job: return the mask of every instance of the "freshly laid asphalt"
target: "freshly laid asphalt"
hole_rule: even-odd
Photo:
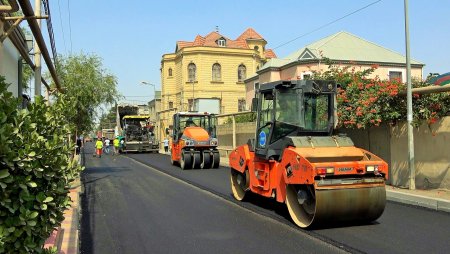
[[[257,252],[294,253],[300,252],[313,253],[329,253],[346,251],[356,253],[445,253],[450,247],[450,214],[392,202],[388,202],[384,213],[376,222],[369,224],[344,224],[328,225],[308,230],[299,229],[291,221],[284,205],[271,200],[252,195],[244,202],[236,202],[230,194],[229,169],[224,167],[206,170],[183,170],[170,164],[169,156],[160,154],[131,154],[114,157],[106,155],[100,159],[91,157],[86,160],[86,169],[83,176],[85,191],[82,197],[81,253],[253,253]]]
[[[301,251],[305,253],[341,253],[345,251],[314,238],[303,232],[264,216],[260,215],[217,196],[143,165],[123,156],[104,156],[100,158],[88,158],[83,176],[85,190],[82,196],[81,243],[80,253],[276,253],[295,253]]]

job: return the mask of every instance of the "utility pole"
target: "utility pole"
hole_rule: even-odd
[[[413,119],[412,100],[412,96],[411,73],[410,55],[409,34],[409,27],[408,4],[408,0],[404,0],[405,22],[405,30],[406,52],[406,60],[407,74],[406,72],[407,80],[407,110],[408,144],[408,154],[409,176],[409,189],[414,190],[415,188],[415,166],[414,149],[413,128],[412,123]]]
[[[34,45],[34,49],[35,69],[35,74],[34,78],[35,82],[35,96],[40,96],[41,94],[41,52],[38,45],[37,40],[35,40]],[[40,18],[41,14],[41,0],[35,0],[35,16]],[[41,19],[37,19],[37,22],[40,29],[41,26]]]

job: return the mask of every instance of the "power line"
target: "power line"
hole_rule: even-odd
[[[72,55],[72,40],[71,25],[71,18],[70,5],[70,1],[68,0],[67,2],[69,18],[69,26],[70,42],[70,52]]]
[[[55,63],[57,60],[57,53],[55,43],[54,34],[53,29],[52,22],[48,0],[43,0],[42,2],[44,7],[44,11],[45,13],[48,17],[46,21],[47,25],[48,35],[49,33],[51,47],[54,61]]]
[[[66,54],[67,54],[67,49],[66,45],[65,36],[63,25],[61,13],[60,0],[58,0],[58,5],[59,13],[61,28],[62,29],[63,41]]]
[[[339,18],[325,24],[311,31],[301,35],[293,39],[278,46],[273,48],[274,49],[276,49],[286,45],[296,40],[315,32],[321,29],[345,18],[356,13],[369,7],[383,0],[378,0],[376,1],[371,3],[363,7],[358,9]]]

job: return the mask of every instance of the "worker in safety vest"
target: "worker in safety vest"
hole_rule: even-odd
[[[100,159],[102,154],[103,143],[101,139],[102,138],[98,138],[95,144],[96,152],[97,155]]]
[[[113,141],[114,155],[118,155],[119,151],[119,147],[120,143],[118,135]]]

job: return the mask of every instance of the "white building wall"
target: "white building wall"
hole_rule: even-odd
[[[8,38],[0,44],[0,75],[5,76],[6,82],[12,84],[8,87],[8,91],[12,92],[15,97],[19,96],[18,95],[18,87],[19,83],[18,76],[19,78],[18,71],[18,63],[20,55],[10,40]]]

